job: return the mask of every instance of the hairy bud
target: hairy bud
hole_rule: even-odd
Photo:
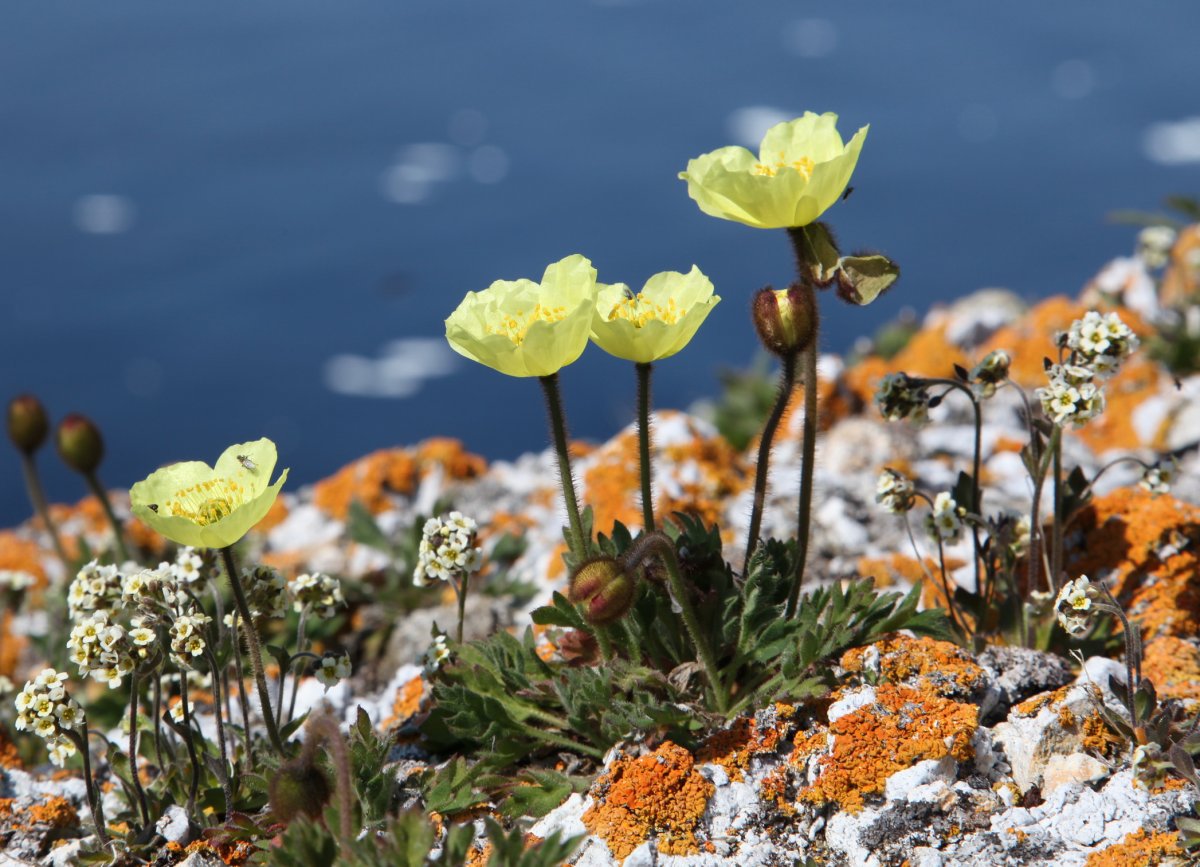
[[[752,315],[754,326],[764,347],[778,356],[785,357],[794,355],[805,349],[813,339],[817,327],[818,315],[815,293],[811,286],[794,284],[786,290],[775,290],[768,287],[761,290],[755,295],[752,304]]]
[[[41,403],[34,395],[25,394],[15,398],[9,403],[7,420],[8,434],[17,449],[28,455],[32,455],[45,441],[48,431],[48,419]]]
[[[104,443],[98,428],[85,416],[78,414],[71,414],[62,420],[57,431],[57,446],[63,461],[71,468],[85,475],[91,474],[99,467],[104,455]]]
[[[631,574],[616,560],[610,557],[598,557],[583,562],[571,576],[568,593],[570,601],[583,605],[585,619],[592,625],[603,625],[614,622],[626,614],[632,605],[636,588],[636,577]]]
[[[286,824],[301,814],[314,818],[320,816],[331,795],[330,783],[324,772],[313,763],[311,756],[302,755],[280,766],[271,780],[269,786],[269,802],[272,813],[277,821]]]

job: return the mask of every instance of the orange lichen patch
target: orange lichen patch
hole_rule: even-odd
[[[987,677],[983,669],[972,660],[969,654],[954,644],[927,637],[913,638],[900,634],[893,634],[871,645],[878,653],[880,672],[883,679],[894,684],[904,684],[922,690],[928,690],[942,697],[966,698],[986,685]],[[841,665],[850,672],[862,672],[867,648],[861,647],[848,650],[841,659]]]
[[[417,715],[421,710],[427,694],[427,685],[423,677],[419,675],[407,682],[397,689],[392,708],[392,714],[381,723],[381,728],[386,729],[392,726],[402,724]]]
[[[1196,259],[1200,254],[1200,224],[1193,224],[1182,229],[1171,252],[1168,266],[1164,273],[1160,289],[1161,302],[1165,305],[1181,305],[1195,299],[1200,293],[1200,265]]]
[[[332,476],[319,482],[314,486],[313,497],[314,504],[335,518],[345,519],[352,501],[357,500],[372,514],[378,514],[390,506],[389,494],[410,494],[415,490],[417,479],[417,463],[410,450],[397,448],[376,451],[344,467]]]
[[[923,329],[915,333],[902,350],[888,360],[878,356],[868,356],[843,372],[842,378],[846,391],[864,404],[871,404],[883,377],[890,373],[904,372],[913,376],[938,377],[953,377],[955,363],[970,368],[973,364],[964,354],[962,350],[947,339],[945,324],[938,324]]]
[[[638,439],[634,431],[625,431],[612,439],[592,456],[592,463],[584,475],[586,499],[593,509],[594,525],[599,531],[609,533],[615,521],[619,521],[627,526],[641,526],[640,485]]]
[[[6,728],[0,725],[0,768],[10,768],[21,769],[23,765],[20,759],[19,754]]]
[[[420,443],[416,448],[416,458],[423,476],[431,466],[438,465],[450,479],[457,480],[476,478],[482,475],[487,469],[487,462],[483,457],[466,451],[460,441],[452,438],[431,438]]]
[[[1143,443],[1133,423],[1134,411],[1143,401],[1161,391],[1160,387],[1168,375],[1155,363],[1142,356],[1135,356],[1124,364],[1118,374],[1104,385],[1106,407],[1103,413],[1075,432],[1091,448],[1098,453],[1113,449],[1130,449],[1145,445],[1159,447],[1162,443]]]
[[[67,828],[78,824],[78,815],[76,809],[64,798],[55,796],[29,807],[28,814],[33,824],[40,824],[49,825],[56,828]]]
[[[1072,729],[1076,727],[1077,721],[1075,714],[1068,705],[1061,705],[1057,712],[1059,726],[1065,729]]]
[[[722,517],[726,503],[746,486],[749,475],[743,459],[722,436],[705,437],[689,420],[688,425],[691,436],[686,442],[667,446],[662,449],[663,459],[677,466],[695,468],[699,481],[677,480],[682,493],[677,496],[660,495],[655,512],[664,519],[676,512],[692,514],[703,520],[706,525],[716,525]]]
[[[283,522],[289,514],[289,509],[284,499],[277,497],[272,504],[266,515],[254,526],[255,530],[261,533],[266,533]]]
[[[707,739],[696,754],[696,760],[701,763],[711,763],[719,765],[725,770],[732,781],[739,782],[744,779],[744,773],[755,756],[775,754],[790,728],[790,720],[794,715],[794,709],[791,705],[777,704],[771,721],[764,717],[761,728],[757,717],[740,717],[729,727],[714,734]]]
[[[568,552],[568,546],[565,541],[556,545],[552,551],[546,569],[546,576],[551,581],[556,581],[565,576],[566,566],[563,557]]]
[[[1110,755],[1115,748],[1124,746],[1124,738],[1108,726],[1100,712],[1096,711],[1084,718],[1080,726],[1082,737],[1081,741],[1084,748],[1102,756]]]
[[[1158,867],[1168,859],[1175,860],[1181,859],[1184,853],[1179,844],[1177,834],[1167,831],[1151,833],[1142,828],[1124,837],[1122,841],[1099,851],[1091,853],[1085,863],[1085,867]]]
[[[685,749],[667,740],[653,753],[636,758],[621,758],[592,786],[596,803],[581,819],[590,832],[604,839],[614,856],[622,861],[653,833],[660,853],[675,855],[697,854],[700,847],[694,831],[716,787],[696,770],[694,757]]]
[[[916,584],[926,580],[926,570],[931,574],[935,574],[939,567],[936,560],[925,557],[925,570],[917,559],[898,553],[893,553],[883,558],[860,558],[857,565],[858,572],[863,577],[870,577],[875,579],[877,587],[886,587],[898,583]]]
[[[188,844],[184,851],[189,854],[202,851],[216,854],[223,862],[231,867],[242,867],[257,851],[255,844],[247,841],[240,841],[229,843],[222,843],[215,840],[207,840],[201,839]]]
[[[978,709],[928,692],[890,684],[877,686],[874,703],[834,720],[829,729],[834,739],[832,752],[819,760],[820,773],[814,784],[801,791],[800,798],[817,804],[836,803],[844,810],[856,813],[863,808],[867,797],[883,792],[888,777],[920,761],[950,756],[961,763],[974,755],[971,741],[978,724]]]
[[[1038,694],[1014,706],[1011,710],[1020,716],[1027,717],[1035,716],[1045,707],[1063,701],[1070,690],[1071,684],[1052,691]]]
[[[479,528],[478,537],[481,543],[494,538],[498,539],[508,535],[519,537],[524,536],[526,532],[538,524],[530,515],[499,511],[492,514],[485,524]]]
[[[28,641],[26,636],[15,634],[12,627],[16,615],[14,611],[6,610],[0,614],[0,675],[13,679],[14,675]]]
[[[923,581],[921,595],[923,607],[929,608],[936,607],[946,609],[950,603],[940,577],[941,566],[935,562],[928,572],[936,579],[930,582],[923,572],[912,582]],[[946,557],[945,564],[947,573],[952,573],[965,565],[965,561],[952,557]],[[914,559],[913,564],[919,568],[919,564]],[[934,562],[927,558],[926,563]]]
[[[0,570],[22,571],[36,578],[35,588],[46,585],[46,575],[41,562],[41,548],[33,541],[21,538],[11,531],[0,531]]]
[[[486,867],[491,860],[492,846],[490,842],[485,842],[481,848],[473,848],[469,851],[467,859],[465,863],[465,867]]]
[[[1142,667],[1143,675],[1152,681],[1159,696],[1195,701],[1200,699],[1200,650],[1191,642],[1172,636],[1162,636],[1151,641],[1145,646]]]
[[[166,539],[136,517],[131,517],[124,522],[124,532],[133,545],[140,550],[147,551],[156,556],[161,556],[166,548]]]
[[[1164,635],[1188,637],[1200,630],[1200,509],[1167,495],[1153,496],[1139,489],[1119,489],[1090,503],[1074,523],[1085,535],[1068,566],[1072,575],[1086,574],[1094,579],[1106,575],[1115,576],[1115,594],[1149,639]]]

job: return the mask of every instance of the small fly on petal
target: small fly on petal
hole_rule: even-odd
[[[246,469],[250,471],[254,471],[257,469],[257,465],[247,455],[237,455],[236,458],[239,463]]]

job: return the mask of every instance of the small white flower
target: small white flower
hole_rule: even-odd
[[[962,537],[964,508],[960,507],[949,492],[941,492],[935,497],[932,514],[927,520],[927,529],[931,536],[944,542],[952,544]]]
[[[1066,583],[1061,589],[1056,600],[1056,616],[1063,627],[1070,635],[1080,635],[1088,630],[1093,612],[1093,601],[1099,598],[1099,592],[1091,583],[1087,576],[1082,576]]]
[[[443,519],[433,518],[426,521],[418,548],[418,561],[413,575],[414,585],[423,586],[434,581],[446,581],[478,571],[482,565],[482,555],[478,548],[476,532],[476,522],[458,512],[452,512]]]
[[[1139,482],[1139,486],[1155,496],[1169,493],[1172,485],[1179,475],[1179,465],[1177,459],[1171,457],[1164,463],[1157,464],[1147,469]]]
[[[327,655],[322,658],[320,664],[315,673],[316,678],[324,686],[326,691],[335,686],[339,681],[349,677],[351,673],[351,665],[347,653],[338,655]]]
[[[59,767],[65,766],[66,760],[75,754],[77,751],[75,744],[68,738],[64,736],[58,736],[48,741],[47,744],[50,761],[55,765]]]
[[[876,494],[876,501],[882,505],[886,510],[894,514],[902,514],[910,510],[914,505],[915,489],[913,483],[903,475],[894,470],[885,469],[880,475],[877,481]]]
[[[1137,241],[1137,254],[1149,268],[1160,268],[1165,266],[1169,260],[1169,254],[1177,238],[1177,233],[1173,228],[1164,225],[1146,226],[1139,234]]]
[[[423,661],[426,674],[431,675],[439,669],[452,655],[447,643],[445,635],[438,634],[432,644],[425,652]]]

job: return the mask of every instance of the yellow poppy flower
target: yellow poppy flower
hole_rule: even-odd
[[[586,347],[594,313],[594,301],[597,290],[596,271],[585,257],[575,253],[547,267],[540,284],[528,279],[496,281],[482,292],[470,292],[446,321],[446,338],[456,352],[505,374],[518,377],[549,376],[577,359]]]
[[[722,299],[714,294],[713,283],[694,265],[689,273],[663,272],[651,277],[637,296],[624,283],[602,287],[596,297],[596,315],[592,323],[592,341],[613,356],[639,363],[649,363],[674,355],[687,345],[711,310]]]
[[[848,144],[844,144],[836,128],[837,115],[806,112],[803,117],[773,126],[764,136],[757,159],[748,149],[735,146],[722,148],[691,160],[679,177],[687,181],[689,194],[704,213],[759,228],[785,228],[805,226],[819,218],[843,193],[853,172],[869,127],[860,128]]]
[[[131,508],[134,514],[158,533],[179,544],[200,548],[225,548],[235,543],[267,514],[289,473],[285,468],[274,485],[268,484],[277,461],[276,446],[271,440],[264,438],[257,441],[230,446],[219,457],[214,467],[198,461],[176,463],[160,469],[130,489]]]

